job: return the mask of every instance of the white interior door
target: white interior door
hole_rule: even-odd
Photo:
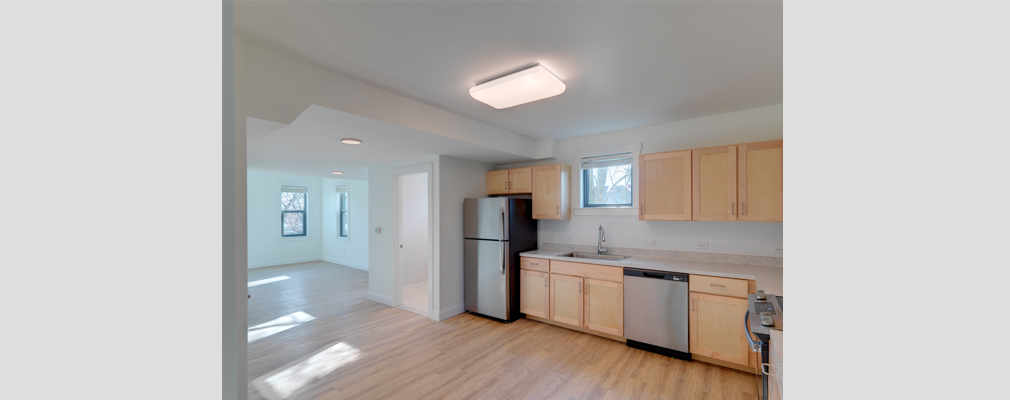
[[[425,316],[430,318],[431,302],[429,296],[430,291],[429,271],[431,222],[429,216],[429,181],[429,174],[425,173],[397,175],[397,205],[398,209],[397,228],[397,255],[400,286],[400,308]]]

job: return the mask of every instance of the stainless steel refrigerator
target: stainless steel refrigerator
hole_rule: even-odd
[[[470,312],[509,323],[523,316],[519,311],[519,253],[537,249],[537,222],[532,219],[532,200],[500,197],[496,198],[472,198],[464,199],[464,286],[465,309]]]

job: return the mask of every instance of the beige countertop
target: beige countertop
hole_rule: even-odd
[[[659,258],[631,257],[618,261],[612,261],[565,257],[558,257],[562,254],[570,253],[570,250],[536,250],[521,253],[520,257],[527,257],[603,265],[702,275],[742,279],[750,279],[755,281],[757,290],[763,290],[769,294],[783,296],[783,268],[779,267],[757,266]]]

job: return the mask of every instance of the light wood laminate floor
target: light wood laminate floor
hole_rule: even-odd
[[[440,322],[366,299],[368,272],[326,262],[313,262],[248,270],[250,281],[285,275],[291,278],[249,288],[249,327],[301,311],[316,318],[248,344],[248,376],[251,382],[275,376],[273,382],[296,378],[288,399],[636,399],[757,399],[760,379],[751,374],[700,362],[686,362],[627,347],[622,343],[525,319],[505,324],[463,313]],[[307,364],[320,358],[314,355],[335,345],[356,349],[357,357],[333,369]],[[276,398],[281,396],[266,397],[250,382],[248,394],[251,400]]]

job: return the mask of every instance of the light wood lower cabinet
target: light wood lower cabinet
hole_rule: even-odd
[[[559,322],[578,326],[582,327],[584,322],[584,313],[583,278],[564,275],[550,274],[550,319]]]
[[[744,329],[744,319],[748,306],[748,300],[744,298],[731,297],[692,292],[690,296],[689,329],[691,353],[748,367],[751,357],[751,353]]]
[[[624,330],[623,307],[624,287],[623,283],[584,278],[585,301],[584,312],[585,328],[617,336],[623,336]]]
[[[617,340],[623,340],[624,330],[624,298],[623,268],[534,258],[522,257],[520,263],[523,267],[520,277],[520,311],[533,319],[548,321],[553,324]],[[524,269],[528,267],[540,267],[533,264],[549,265],[550,272]]]
[[[548,318],[550,298],[549,298],[548,273],[523,269],[525,270],[521,270],[520,283],[520,312],[525,314],[543,318]]]

